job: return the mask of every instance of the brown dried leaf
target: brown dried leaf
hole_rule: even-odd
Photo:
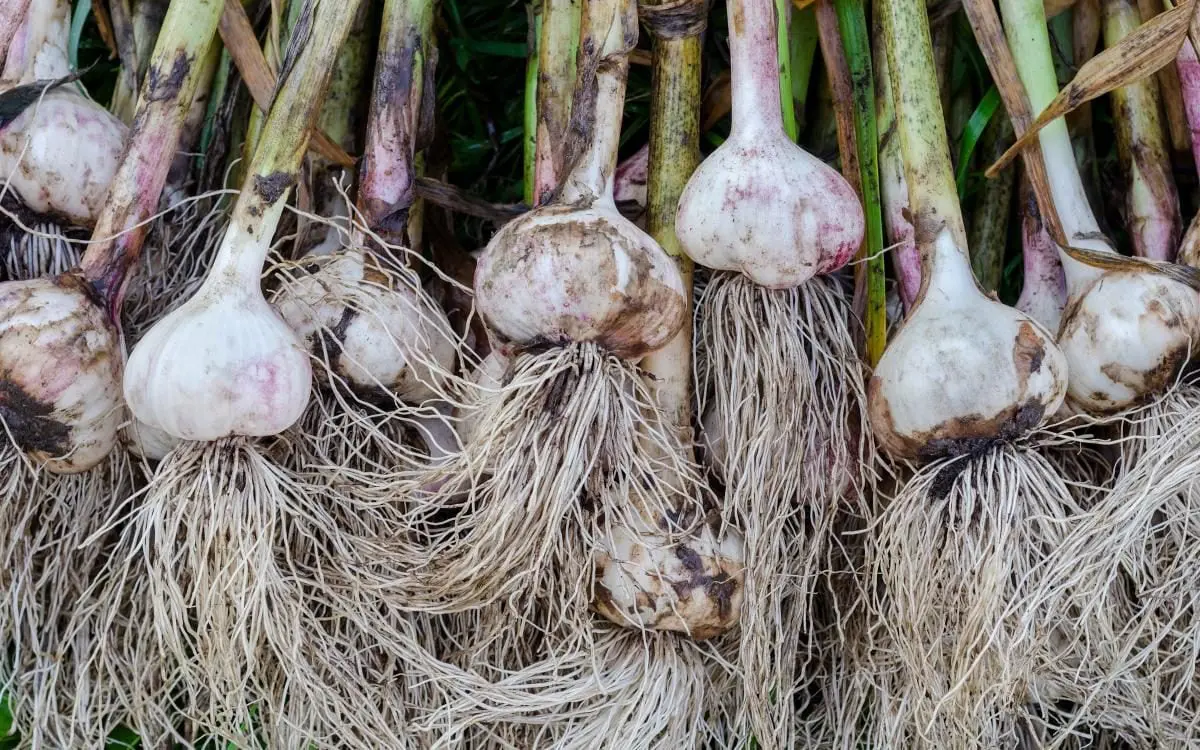
[[[1151,75],[1174,60],[1181,44],[1188,31],[1193,0],[1187,1],[1145,23],[1115,46],[1105,50],[1082,66],[1076,75],[1007,152],[986,173],[991,176],[1009,164],[1021,151],[1035,142],[1037,133],[1048,123],[1066,114],[1082,104],[1118,88]]]
[[[704,93],[701,106],[702,116],[700,130],[702,134],[707,132],[732,111],[731,86],[731,79],[728,71],[723,71],[713,81]]]
[[[276,76],[271,72],[248,17],[239,0],[226,0],[219,25],[220,35],[256,105],[264,111],[268,111],[272,102],[276,85]],[[343,167],[353,166],[356,160],[318,128],[311,132],[309,149],[326,160]]]

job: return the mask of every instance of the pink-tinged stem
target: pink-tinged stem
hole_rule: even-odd
[[[617,165],[615,176],[614,195],[617,206],[626,216],[641,217],[646,209],[648,192],[649,146],[648,143],[634,154]]]
[[[1044,326],[1052,333],[1057,333],[1067,298],[1066,278],[1059,256],[1058,248],[1046,230],[1031,186],[1027,177],[1022,175],[1020,189],[1020,202],[1023,254],[1024,284],[1016,307]]]
[[[1200,169],[1200,58],[1190,40],[1185,38],[1177,56],[1176,61],[1181,86],[1183,103],[1190,132],[1191,147],[1195,163]]]
[[[30,4],[30,0],[0,0],[0,70],[4,69],[4,61],[8,55],[10,45],[23,21],[27,10]]]
[[[195,95],[204,59],[215,38],[223,0],[192,0],[187,3],[173,3],[165,20],[143,84],[128,146],[112,182],[108,199],[98,219],[90,245],[81,263],[83,274],[105,300],[112,320],[117,322],[129,270],[137,261],[148,230],[147,220],[156,210],[181,136],[188,110]]]
[[[433,45],[433,3],[429,0],[387,0],[376,65],[376,74],[361,170],[358,202],[368,227],[384,235],[403,233],[406,229],[408,213],[415,199],[415,156],[423,106],[427,92],[431,97],[434,66],[430,58]]]
[[[728,0],[730,54],[731,58],[732,122],[733,129],[766,130],[774,129],[783,130],[777,38],[778,22],[774,0]]]

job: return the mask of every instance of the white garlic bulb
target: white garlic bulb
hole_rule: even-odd
[[[624,359],[635,359],[667,343],[682,326],[687,307],[682,279],[673,260],[651,238],[617,212],[610,193],[589,206],[553,205],[532,211],[506,224],[492,239],[477,266],[475,283],[476,303],[489,329],[505,343],[521,346],[560,345],[569,342],[594,342]]]
[[[329,358],[334,373],[356,388],[368,391],[385,388],[407,403],[418,403],[444,395],[444,382],[453,369],[457,352],[454,335],[445,313],[419,289],[416,279],[390,271],[353,249],[318,259],[316,271],[283,281],[275,301],[278,311],[317,358]]]
[[[258,281],[264,252],[258,240],[234,221],[227,232],[210,275],[194,296],[150,329],[135,347],[126,367],[124,391],[130,409],[139,420],[178,439],[208,441],[234,435],[259,436],[278,434],[299,420],[308,402],[312,376],[308,354],[289,326],[264,299]]]
[[[1066,356],[1070,371],[1069,397],[1072,403],[1093,414],[1110,413],[1133,406],[1171,386],[1180,371],[1200,346],[1200,292],[1177,280],[1144,269],[1108,270],[1101,274],[1084,274],[1069,260],[1071,290],[1058,341]]]
[[[775,7],[761,0],[730,3],[730,42],[733,107],[731,136],[698,167],[681,196],[676,218],[676,233],[689,257],[708,268],[740,272],[761,286],[774,289],[794,287],[813,276],[830,272],[844,266],[859,248],[865,232],[865,218],[858,197],[847,181],[837,172],[792,142],[783,129],[778,72]]]
[[[56,277],[0,284],[0,416],[17,446],[58,474],[80,472],[97,465],[113,448],[123,416],[120,381],[122,355],[119,336],[83,279],[71,273]]]
[[[696,640],[710,638],[729,630],[737,624],[741,609],[745,563],[742,537],[730,529],[721,540],[706,523],[686,540],[669,540],[662,533],[647,527],[635,531],[623,526],[612,529],[596,555],[595,609],[605,618],[619,625],[687,633]]]
[[[956,247],[949,228],[936,238],[935,259],[925,293],[879,362],[868,386],[869,412],[872,425],[882,447],[894,456],[912,458],[967,452],[981,441],[1018,437],[1057,411],[1067,392],[1067,361],[1048,332],[1028,316],[980,293],[965,257]]]
[[[102,207],[124,150],[128,129],[116,117],[89,100],[65,88],[59,88],[46,94],[40,102],[34,103],[0,132],[0,182],[6,179],[25,205],[36,212],[58,216],[77,226],[92,226]]]

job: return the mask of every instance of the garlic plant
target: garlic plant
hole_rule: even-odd
[[[937,89],[925,7],[914,0],[885,0],[879,4],[916,240],[922,262],[922,287],[915,304],[872,375],[869,385],[870,423],[879,442],[894,459],[923,461],[911,476],[904,477],[871,528],[870,569],[883,584],[876,603],[890,646],[871,657],[898,709],[883,727],[889,745],[995,747],[1008,745],[1037,709],[1033,675],[1041,632],[1037,625],[1053,613],[1034,597],[1047,556],[1061,543],[1079,507],[1055,465],[1040,453],[1038,429],[1056,412],[1067,394],[1068,362],[1048,331],[1032,318],[983,294],[972,274]]]
[[[322,658],[295,645],[319,640],[322,627],[308,594],[322,584],[304,578],[307,562],[294,540],[315,538],[327,529],[316,520],[314,489],[266,453],[264,444],[254,440],[283,432],[300,418],[308,402],[312,376],[309,354],[295,333],[265,299],[260,282],[263,264],[309,143],[310,128],[326,89],[337,52],[361,3],[319,3],[310,6],[312,27],[323,31],[297,40],[292,59],[279,85],[226,231],[205,280],[195,295],[152,327],[135,346],[125,368],[124,394],[136,420],[181,441],[157,466],[138,511],[124,527],[109,568],[98,584],[98,606],[88,614],[93,621],[108,622],[127,617],[156,635],[149,638],[124,637],[111,643],[105,659],[130,697],[128,722],[144,737],[157,738],[169,733],[175,705],[212,731],[245,742],[257,730],[312,738],[326,733],[310,689]],[[146,691],[133,665],[153,664],[166,691]],[[218,19],[223,5],[215,0],[194,0]]]
[[[834,520],[843,508],[860,503],[872,452],[870,436],[854,435],[851,423],[865,423],[862,374],[852,334],[850,306],[839,281],[827,275],[846,265],[864,240],[865,220],[861,203],[847,180],[796,145],[784,130],[777,38],[779,4],[769,0],[729,0],[733,120],[731,136],[703,162],[683,190],[676,216],[676,233],[686,255],[714,270],[699,300],[696,314],[697,400],[706,445],[723,447],[724,510],[746,534],[746,582],[739,655],[743,673],[746,730],[770,745],[794,745],[793,695],[799,683],[794,677],[804,634],[813,632],[811,600],[817,579],[826,570]]]

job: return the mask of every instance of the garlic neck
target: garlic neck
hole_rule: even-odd
[[[979,293],[978,288],[967,253],[954,241],[954,234],[950,227],[944,227],[932,242],[921,248],[923,277],[926,281],[926,288],[920,302],[928,301],[941,305],[963,304]]]
[[[732,123],[733,135],[743,135],[778,132],[784,138],[779,78],[776,7],[773,0],[728,0],[729,38],[731,63]]]
[[[236,210],[224,236],[210,272],[202,288],[207,288],[215,284],[225,285],[230,284],[240,288],[257,289],[272,237],[282,215],[286,201],[278,200],[268,206],[265,213],[258,217],[249,217]]]

